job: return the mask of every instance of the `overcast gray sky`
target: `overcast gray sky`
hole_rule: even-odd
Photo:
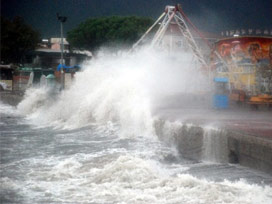
[[[57,12],[68,17],[68,20],[65,24],[65,33],[75,27],[81,22],[90,17],[118,15],[135,15],[151,17],[155,19],[162,13],[166,5],[173,5],[176,3],[181,3],[184,11],[195,25],[201,30],[213,32],[219,32],[223,30],[249,28],[272,28],[272,0],[181,0],[179,1],[169,0],[85,0],[1,0],[1,15],[10,18],[17,16],[22,16],[28,24],[32,25],[35,29],[39,30],[43,37],[50,37],[59,36],[59,24],[56,18]]]

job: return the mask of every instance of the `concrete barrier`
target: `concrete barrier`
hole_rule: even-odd
[[[232,131],[228,131],[228,142],[229,158],[229,162],[236,163],[238,163],[244,166],[250,167],[256,169],[272,174],[272,141],[267,139],[260,138],[253,136],[245,134]]]
[[[3,91],[1,92],[0,93],[0,98],[1,102],[14,106],[18,105],[18,104],[23,98],[23,93],[21,92],[4,91]]]
[[[176,124],[167,122],[161,120],[155,125],[156,133],[161,140],[165,142],[171,143],[176,146],[177,149],[181,156],[188,159],[200,161],[207,161],[221,163],[240,163],[238,164],[262,171],[272,175],[272,140],[256,136],[252,136],[244,132],[237,132],[230,129],[222,128],[212,128],[202,127],[199,125]]]

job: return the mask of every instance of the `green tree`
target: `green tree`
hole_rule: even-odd
[[[67,38],[72,48],[86,49],[92,51],[94,51],[101,46],[116,46],[114,45],[130,46],[140,38],[141,36],[148,28],[153,23],[152,19],[144,17],[134,17],[136,16],[127,17],[114,16],[110,17],[91,18],[82,23],[77,27],[69,32],[68,31]]]
[[[4,19],[6,18],[1,17],[1,61],[4,61],[4,63],[22,63],[25,55],[28,51],[34,50],[37,45],[40,41],[40,36],[39,32],[35,31],[31,26],[27,25],[21,17],[16,17],[12,20]]]

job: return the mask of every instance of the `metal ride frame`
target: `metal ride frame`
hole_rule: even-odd
[[[153,28],[158,24],[160,24],[160,26],[155,35],[151,43],[151,46],[154,47],[158,46],[162,41],[165,35],[166,31],[171,23],[175,23],[178,27],[181,34],[183,36],[185,41],[188,45],[192,51],[194,56],[201,65],[201,66],[207,70],[209,75],[209,79],[211,79],[211,72],[210,68],[204,58],[193,37],[191,33],[187,24],[188,23],[194,30],[204,41],[209,47],[213,51],[213,47],[197,29],[193,24],[188,18],[183,11],[180,4],[175,5],[177,6],[166,6],[165,11],[161,15],[155,22],[142,36],[133,46],[132,49],[133,50],[139,46],[139,45]],[[216,56],[223,65],[223,69],[224,71],[228,71],[229,70],[229,66],[228,65],[225,61],[216,50],[214,52]]]
[[[202,54],[196,44],[182,14],[180,5],[175,5],[177,6],[166,6],[165,12],[158,18],[155,22],[144,34],[138,41],[134,44],[132,49],[135,49],[143,40],[147,35],[155,26],[160,23],[160,27],[159,28],[156,33],[151,43],[152,48],[153,47],[158,46],[161,42],[165,34],[168,27],[172,22],[176,23],[182,36],[183,36],[188,45],[191,49],[192,50],[194,55],[203,67],[208,67],[208,66]],[[165,17],[164,18],[161,23],[160,22],[163,17]]]

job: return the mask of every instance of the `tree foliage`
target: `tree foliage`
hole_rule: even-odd
[[[1,61],[3,61],[6,63],[22,63],[24,56],[27,52],[35,49],[40,40],[40,36],[39,32],[35,31],[31,26],[27,25],[21,17],[16,17],[12,20],[4,19],[6,18],[1,17]]]
[[[143,17],[134,17],[136,16],[127,17],[113,16],[111,17],[91,18],[82,23],[76,28],[68,32],[67,39],[72,47],[82,49],[86,49],[91,51],[95,50],[101,46],[113,46],[115,45],[130,46],[140,38],[140,37],[148,28],[153,22],[153,20],[149,18]]]

